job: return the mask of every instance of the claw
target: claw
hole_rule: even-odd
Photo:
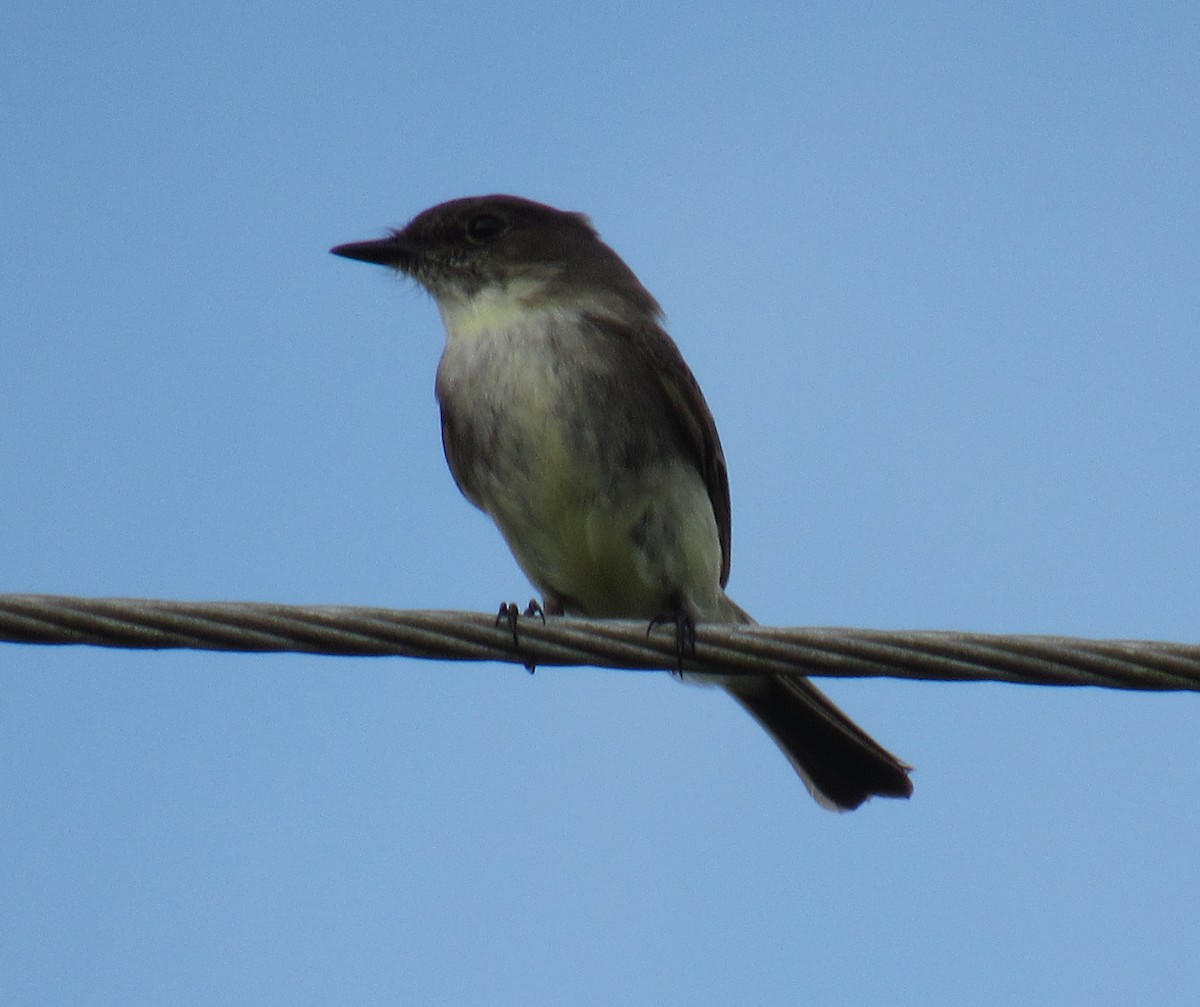
[[[503,623],[508,625],[512,636],[514,648],[519,645],[517,623],[520,613],[515,603],[502,602],[494,623],[498,628]]]
[[[519,650],[518,621],[522,614],[515,603],[504,602],[500,606],[495,622],[498,628],[502,623],[507,624],[511,632],[514,650]],[[540,604],[535,600],[531,599],[523,614],[527,617],[538,616],[545,625],[545,614]],[[534,674],[537,665],[527,661],[524,666],[529,673]]]
[[[544,625],[546,621],[545,614],[541,604],[535,599],[531,599],[523,614],[527,617],[538,616]]]
[[[694,618],[682,608],[676,608],[658,615],[650,621],[646,632],[647,638],[657,626],[669,624],[675,629],[677,665],[676,673],[682,678],[683,672],[683,664],[685,657],[695,657],[696,637]]]

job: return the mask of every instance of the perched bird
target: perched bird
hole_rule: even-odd
[[[731,512],[726,465],[714,421],[694,376],[661,324],[661,308],[620,257],[602,241],[586,217],[513,196],[494,195],[453,200],[431,208],[383,239],[338,245],[333,254],[391,267],[419,282],[435,299],[448,337],[436,378],[445,456],[461,493],[492,517],[523,570],[542,593],[545,613],[695,622],[749,623],[753,621],[724,591],[730,571]],[[718,679],[770,733],[819,803],[834,810],[852,810],[871,796],[910,797],[908,766],[882,748],[801,675]]]

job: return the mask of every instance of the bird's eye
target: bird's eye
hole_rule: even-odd
[[[483,212],[471,217],[467,222],[466,231],[468,237],[472,242],[483,243],[490,241],[504,233],[508,227],[506,221],[492,213]]]

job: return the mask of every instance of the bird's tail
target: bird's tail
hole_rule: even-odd
[[[824,807],[838,811],[852,810],[873,796],[908,798],[913,791],[908,766],[878,744],[806,678],[797,674],[726,679],[721,684],[771,735],[816,800]],[[725,595],[722,614],[731,622],[750,624],[755,620]]]

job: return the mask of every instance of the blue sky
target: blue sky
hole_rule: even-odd
[[[326,254],[333,243],[372,237],[444,198],[504,190],[586,212],[657,297],[714,410],[729,461],[734,511],[732,595],[764,623],[971,630],[1193,641],[1200,635],[1200,61],[1200,15],[1194,5],[644,5],[584,12],[563,4],[17,4],[0,30],[0,219],[5,247],[0,275],[0,591],[488,609],[531,592],[492,526],[459,496],[442,461],[431,382],[443,335],[432,303],[406,282]],[[281,656],[145,653],[0,646],[0,1001],[25,1004],[626,1003],[1194,1004],[1199,996],[1200,697],[881,681],[828,682],[828,689],[872,734],[915,766],[916,796],[837,817],[815,807],[766,737],[724,696],[648,674]]]

